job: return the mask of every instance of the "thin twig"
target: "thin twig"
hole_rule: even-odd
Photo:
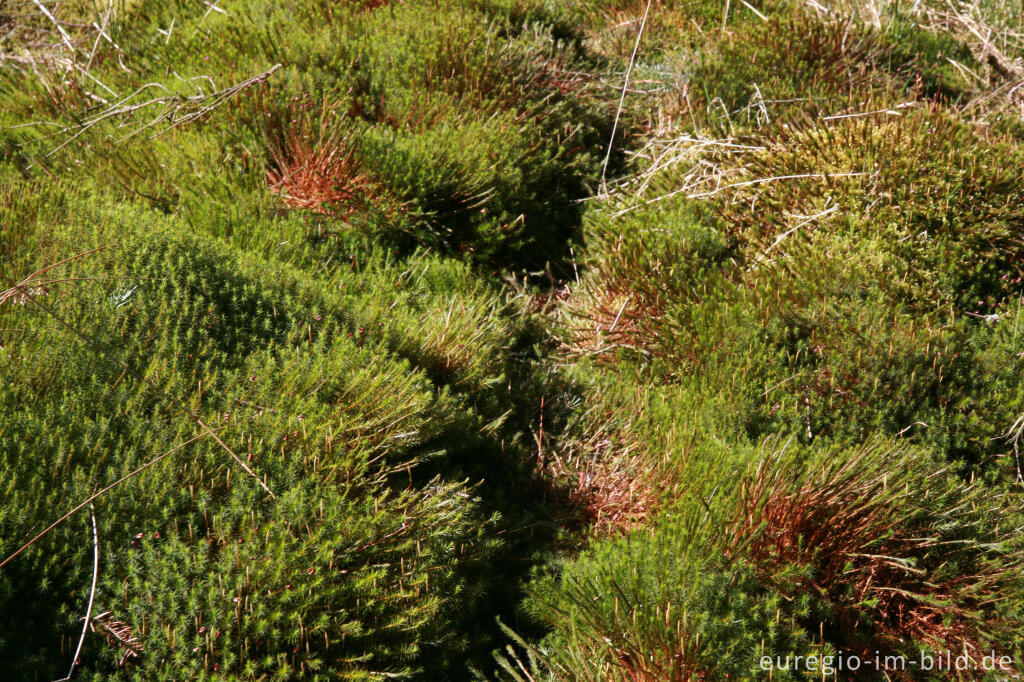
[[[108,642],[111,637],[117,644],[119,651],[124,653],[117,667],[123,666],[129,657],[136,657],[143,651],[143,646],[136,636],[132,635],[132,627],[121,621],[111,619],[109,611],[97,615],[92,624],[104,632]]]

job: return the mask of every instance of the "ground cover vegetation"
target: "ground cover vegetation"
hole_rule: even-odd
[[[623,0],[358,0],[343,2],[0,0],[0,676],[4,679],[182,679],[791,680],[809,671],[763,667],[764,657],[896,657],[948,651],[971,662],[966,670],[929,672],[912,667],[810,672],[821,679],[998,679],[981,664],[990,653],[1012,661],[1002,677],[1024,673],[1024,471],[1019,442],[1024,429],[1024,7],[1009,0],[958,2]]]

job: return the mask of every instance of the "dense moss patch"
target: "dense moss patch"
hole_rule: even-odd
[[[921,649],[1016,656],[1024,648],[1021,489],[1024,172],[1020,128],[1020,18],[1010,6],[870,5],[859,3],[459,0],[160,3],[142,0],[105,7],[78,2],[0,6],[0,607],[0,678],[54,680],[68,673],[92,602],[72,679],[269,679],[760,680],[765,657],[918,656]],[[805,671],[774,669],[772,679],[803,679]]]

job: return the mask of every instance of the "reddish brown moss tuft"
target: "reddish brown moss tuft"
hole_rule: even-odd
[[[940,526],[966,514],[972,502],[953,503],[942,521],[923,513],[925,495],[914,487],[940,483],[945,471],[914,482],[898,473],[898,467],[888,469],[872,464],[868,452],[830,470],[802,478],[763,464],[741,487],[738,516],[732,528],[728,554],[754,564],[760,579],[786,594],[809,593],[826,602],[832,612],[831,637],[850,651],[871,658],[876,650],[897,651],[911,641],[940,650],[964,652],[980,661],[992,646],[985,638],[993,616],[983,614],[983,607],[999,597],[1016,568],[1012,565],[985,561],[979,548],[957,538],[945,537]]]
[[[269,161],[266,173],[268,186],[289,208],[309,210],[323,215],[348,216],[376,203],[376,192],[372,181],[359,167],[350,139],[340,130],[333,109],[325,103],[314,109],[308,100],[285,108],[268,127],[268,149]]]

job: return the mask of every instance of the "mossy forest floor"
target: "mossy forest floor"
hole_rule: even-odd
[[[1019,0],[276,0],[0,0],[0,680],[385,680],[999,680],[1024,674],[1024,165],[1024,7]],[[922,671],[921,654],[964,658],[964,670]]]

